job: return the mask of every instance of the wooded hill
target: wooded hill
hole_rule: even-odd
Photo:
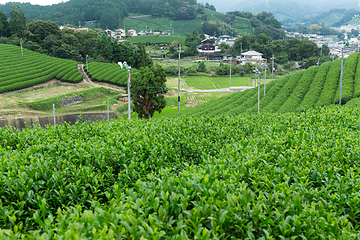
[[[274,32],[277,40],[286,36],[280,24],[271,13],[264,12],[256,14],[236,11],[225,14],[216,12],[214,6],[207,4],[203,5],[198,3],[194,0],[185,2],[178,0],[167,1],[155,0],[146,0],[140,3],[139,0],[126,1],[122,0],[99,1],[71,0],[70,1],[49,6],[32,5],[28,3],[17,3],[25,14],[26,19],[45,20],[50,20],[59,25],[66,25],[81,26],[87,21],[96,20],[96,24],[89,27],[97,27],[115,29],[120,27],[133,28],[139,31],[147,29],[150,30],[164,31],[169,30],[172,34],[177,35],[184,36],[194,30],[208,34],[217,36],[225,34],[256,34]],[[9,17],[14,3],[8,3],[4,5],[0,5],[0,11]],[[151,18],[136,18],[136,15],[151,15]],[[127,18],[130,16],[134,18]]]
[[[335,104],[339,104],[339,95],[340,85],[339,85],[341,61],[337,60],[334,62],[327,62],[319,66],[314,66],[302,71],[288,75],[281,79],[266,84],[266,94],[264,97],[264,84],[260,88],[260,112],[274,112],[281,113],[285,112],[302,111],[310,108]],[[229,95],[229,96],[214,100],[191,109],[188,109],[175,115],[215,116],[221,114],[231,114],[254,113],[258,111],[258,87],[245,91]],[[344,70],[342,90],[342,104],[360,96],[360,73],[359,52],[349,56],[344,62]]]

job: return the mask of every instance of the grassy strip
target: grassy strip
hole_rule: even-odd
[[[61,107],[59,100],[68,98],[74,96],[78,96],[78,95],[82,96],[83,100],[86,101],[95,97],[112,94],[113,92],[107,89],[103,88],[91,88],[85,90],[74,92],[68,94],[62,95],[47,99],[30,102],[26,103],[26,107],[27,106],[35,110],[44,111],[48,110],[52,108],[52,107],[54,103],[57,108]]]

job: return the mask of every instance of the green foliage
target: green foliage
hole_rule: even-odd
[[[141,35],[133,37],[132,38],[132,39],[126,41],[128,41],[135,44],[139,42],[139,41],[144,44],[170,44],[175,41],[179,43],[184,44],[185,42],[185,37],[174,36],[158,35],[146,35],[140,36]]]
[[[293,111],[298,108],[298,107],[301,103],[302,102],[305,95],[307,93],[316,73],[317,73],[318,69],[318,67],[317,66],[313,66],[308,69],[302,76],[298,81],[296,87],[291,94],[284,103],[279,109],[278,112],[289,112]]]
[[[69,125],[49,126],[45,129],[37,127],[17,131],[7,128],[0,130],[0,169],[2,173],[0,214],[0,239],[64,239],[68,238],[105,239],[157,239],[221,239],[225,238],[246,239],[274,238],[279,239],[294,239],[300,235],[307,239],[357,239],[359,226],[358,217],[360,183],[357,175],[359,167],[359,125],[357,120],[360,116],[359,108],[329,107],[299,113],[277,114],[246,114],[242,116],[188,117],[147,121],[137,120],[130,124],[126,121],[118,121],[108,124],[104,122]],[[341,149],[346,149],[350,154],[345,154]],[[248,93],[238,93],[243,96]]]
[[[23,54],[25,55],[21,55],[20,47],[11,45],[0,44],[0,92],[5,92],[17,90],[49,81],[55,78],[64,81],[75,83],[82,81],[82,76],[77,68],[77,64],[75,61],[59,59],[40,54],[24,49]]]
[[[315,105],[316,106],[321,106],[328,105],[332,103],[337,89],[340,77],[341,60],[336,60],[331,66],[327,75],[325,83],[322,91],[320,95],[319,99]]]
[[[105,82],[124,87],[127,86],[128,81],[128,77],[127,70],[125,67],[121,68],[118,64],[112,63],[114,64],[108,63],[90,62],[88,68],[88,74],[91,78],[92,80],[96,81]],[[135,74],[138,70],[134,68],[131,69],[131,74]]]
[[[161,111],[166,105],[164,95],[168,90],[165,85],[166,81],[166,75],[164,69],[160,65],[156,64],[153,68],[145,67],[147,68],[141,68],[140,71],[134,74],[131,81],[131,95],[134,106],[134,110],[140,118],[151,119],[155,111],[161,113]]]
[[[353,98],[354,92],[355,73],[358,61],[359,53],[356,53],[351,55],[346,59],[344,61],[343,79],[342,82],[342,95],[341,99],[343,105],[344,104],[348,101]],[[333,102],[334,103],[339,103],[340,93],[340,84],[334,97]]]
[[[197,68],[197,71],[200,72],[206,72],[206,67],[204,62],[200,62]]]
[[[314,79],[309,87],[309,91],[305,95],[303,100],[297,109],[300,110],[304,110],[308,108],[312,108],[317,102],[323,89],[330,67],[332,63],[330,62],[326,62],[320,66],[314,78]]]
[[[290,75],[284,78],[288,78],[287,82],[286,83],[280,90],[271,103],[268,104],[264,109],[265,112],[277,112],[280,108],[290,96],[297,85],[299,81],[302,77],[304,73],[304,71],[300,71],[302,72],[295,73],[294,75]]]
[[[59,100],[65,99],[74,96],[80,96],[82,97],[84,101],[100,96],[109,95],[107,94],[113,93],[109,90],[104,88],[91,88],[89,89],[83,90],[81,91],[73,92],[69,94],[60,95],[56,97],[44,99],[42,100],[38,100],[26,103],[26,105],[32,109],[41,111],[45,111],[51,109],[55,103],[55,107],[60,108],[61,106]]]
[[[319,66],[313,66],[306,70],[302,70],[266,84],[266,93],[264,97],[264,85],[260,86],[260,112],[282,112],[305,111],[310,108],[325,106],[332,104],[337,104],[339,96],[335,94],[339,89],[340,69],[341,63],[339,59],[334,62],[326,62]],[[188,115],[201,116],[205,115],[214,116],[221,114],[235,114],[254,113],[258,111],[258,88],[253,88],[240,93],[235,93],[230,96],[214,100],[173,115],[179,116]],[[343,104],[352,99],[357,97],[357,91],[359,83],[358,72],[359,62],[358,53],[349,56],[345,62],[343,84],[343,94],[342,102]],[[195,82],[202,82],[198,76],[194,81],[188,81],[189,85],[193,86]],[[211,79],[212,83],[216,83],[216,79]]]
[[[14,5],[11,7],[10,16],[9,26],[11,34],[12,35],[14,35],[19,38],[23,36],[26,26],[26,18],[24,13],[20,8],[18,5]]]

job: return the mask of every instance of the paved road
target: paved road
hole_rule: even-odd
[[[97,87],[101,87],[112,90],[119,91],[124,91],[120,88],[117,88],[105,86],[103,85],[97,84],[91,81],[91,80],[88,76],[84,70],[84,64],[78,64],[78,68],[80,72],[83,76],[83,78],[84,82],[90,85]]]
[[[192,89],[181,89],[181,91],[188,92],[195,92],[212,93],[229,92],[229,88],[223,88],[221,89],[212,89],[208,90]],[[245,86],[241,86],[243,87],[232,87],[230,88],[230,92],[236,92],[243,91],[254,87]]]

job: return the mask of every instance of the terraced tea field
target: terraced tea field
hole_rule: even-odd
[[[78,69],[75,61],[56,58],[36,53],[26,49],[23,49],[23,54],[22,56],[20,47],[11,45],[0,44],[0,93],[17,90],[29,87],[55,79],[68,82],[75,83],[81,82],[83,78]]]
[[[330,105],[339,103],[340,91],[340,70],[341,62],[338,60],[334,62],[327,62],[318,67],[314,66],[296,73],[288,75],[278,80],[271,82],[266,85],[266,93],[264,97],[264,84],[260,88],[260,112],[281,112],[302,111],[310,108]],[[222,98],[210,101],[202,105],[188,110],[176,115],[214,116],[225,113],[230,114],[234,114],[253,113],[258,111],[258,89],[254,88]],[[360,96],[360,68],[359,53],[354,53],[344,60],[344,70],[342,90],[342,105],[350,100]]]
[[[360,197],[359,158],[360,110],[356,108],[336,107],[332,106],[303,112],[283,114],[249,114],[234,116],[223,115],[214,117],[185,117],[173,119],[118,121],[109,124],[102,122],[91,124],[61,125],[15,131],[9,128],[0,130],[0,239],[259,239],[359,239],[359,215]]]
[[[113,63],[113,64],[109,63],[91,62],[88,66],[88,71],[86,66],[85,64],[84,68],[87,72],[87,73],[92,80],[101,82],[105,82],[120,86],[127,86],[128,80],[128,73],[126,68],[125,67],[121,68],[118,64]],[[137,69],[133,68],[131,70],[131,74],[132,74],[138,71]]]

